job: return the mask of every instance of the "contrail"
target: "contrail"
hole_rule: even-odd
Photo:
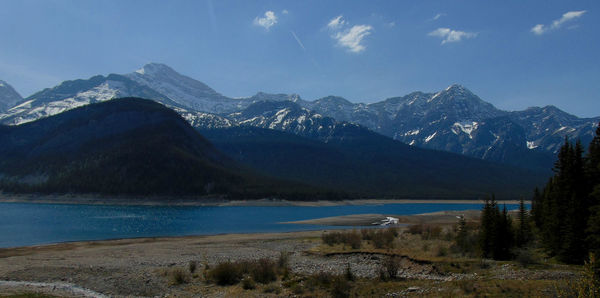
[[[290,31],[293,36],[297,42],[304,51],[306,51],[306,49],[301,41],[296,34],[292,31]]]

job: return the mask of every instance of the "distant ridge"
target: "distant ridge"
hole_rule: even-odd
[[[219,93],[200,81],[181,75],[167,65],[156,63],[151,63],[130,74],[92,77],[88,80],[67,81],[56,87],[36,93],[0,115],[0,123],[12,125],[24,123],[59,113],[80,106],[119,97],[132,96],[154,99],[177,111],[192,125],[199,128],[219,128],[243,125],[253,125],[293,132],[289,127],[303,127],[308,130],[318,130],[319,126],[310,128],[316,117],[329,117],[340,123],[345,122],[360,125],[373,131],[413,146],[446,151],[497,162],[550,172],[554,156],[565,138],[580,139],[584,144],[590,141],[600,118],[580,118],[566,113],[555,107],[534,107],[521,111],[509,112],[500,110],[480,98],[465,87],[456,83],[436,93],[416,92],[370,104],[352,103],[342,97],[330,96],[308,102],[295,94],[271,94],[260,92],[253,96],[244,98],[230,98]],[[291,102],[307,110],[313,116],[313,120],[299,114],[298,118],[292,120],[288,115],[283,122],[277,117],[261,120],[243,117],[243,112],[254,103],[265,102]],[[285,108],[279,111],[281,116]]]

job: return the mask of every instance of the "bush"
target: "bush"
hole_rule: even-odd
[[[407,232],[413,235],[419,235],[423,233],[424,229],[424,225],[422,224],[417,224],[415,225],[411,225],[409,226]]]
[[[326,244],[330,246],[332,246],[336,244],[341,243],[341,240],[342,236],[340,232],[331,232],[327,233],[323,233],[322,236],[322,241]]]
[[[339,276],[335,277],[332,281],[330,293],[331,293],[332,297],[337,298],[345,298],[350,296],[350,285],[347,280]]]
[[[228,262],[220,263],[208,272],[208,278],[214,282],[219,285],[232,285],[238,283],[242,276],[242,272],[239,268],[239,266],[231,262],[227,261]]]
[[[374,235],[375,231],[374,229],[362,229],[361,232],[362,239],[366,241],[372,240]]]
[[[397,277],[398,272],[400,268],[400,258],[396,256],[388,256],[384,261],[382,265],[383,267],[383,271],[389,279],[396,279]]]
[[[344,243],[350,245],[352,249],[360,249],[361,245],[362,239],[361,235],[356,231],[351,231],[353,232],[346,233],[344,239],[343,238]]]
[[[437,256],[440,257],[447,256],[448,254],[448,248],[445,246],[442,245],[438,246]]]
[[[253,279],[249,276],[247,276],[243,278],[241,284],[242,282],[242,288],[246,290],[256,289],[256,284]]]
[[[171,270],[169,275],[170,277],[171,284],[175,285],[186,284],[184,283],[189,283],[190,279],[189,275],[187,273],[184,269],[180,268],[173,268],[175,269]]]
[[[347,263],[347,265],[344,276],[345,276],[346,280],[351,281],[353,281],[355,279],[354,275],[351,270],[350,263]]]
[[[331,232],[322,234],[322,241],[326,244],[330,246],[337,244],[341,244],[348,245],[354,249],[358,249],[361,247],[362,237],[356,230],[349,232]]]
[[[188,266],[190,273],[194,273],[196,271],[197,267],[197,262],[195,260],[191,260],[191,262],[190,260]]]
[[[280,269],[287,268],[288,268],[289,264],[289,255],[287,252],[283,251],[281,251],[278,259],[277,264]]]
[[[386,228],[388,229],[380,230],[376,231],[373,235],[372,240],[373,246],[376,248],[393,248],[393,245],[395,238],[398,234],[396,229],[392,228]]]
[[[249,272],[254,280],[259,283],[266,284],[271,282],[277,280],[276,267],[274,262],[266,258],[264,258],[250,264],[250,272]]]

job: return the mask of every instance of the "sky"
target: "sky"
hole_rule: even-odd
[[[247,97],[259,91],[274,93],[296,93],[308,101],[331,95],[341,96],[353,102],[374,102],[416,91],[435,92],[455,83],[463,85],[485,100],[504,110],[521,110],[531,106],[553,105],[581,117],[600,116],[600,1],[509,0],[505,1],[380,1],[319,0],[295,1],[208,0],[188,1],[85,0],[63,1],[0,0],[0,79],[8,82],[24,97],[67,80],[86,78],[99,74],[129,73],[150,62],[166,63],[180,73],[201,81],[228,97]]]

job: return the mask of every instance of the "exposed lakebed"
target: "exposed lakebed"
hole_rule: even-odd
[[[14,247],[72,241],[113,239],[122,238],[204,235],[230,233],[249,233],[280,232],[340,228],[331,226],[292,224],[280,224],[285,222],[355,214],[365,214],[408,215],[450,210],[479,210],[483,205],[479,203],[416,203],[365,205],[350,205],[311,207],[305,206],[123,206],[101,205],[60,204],[0,203],[0,247]],[[512,210],[519,207],[515,204],[507,204],[507,209]]]

